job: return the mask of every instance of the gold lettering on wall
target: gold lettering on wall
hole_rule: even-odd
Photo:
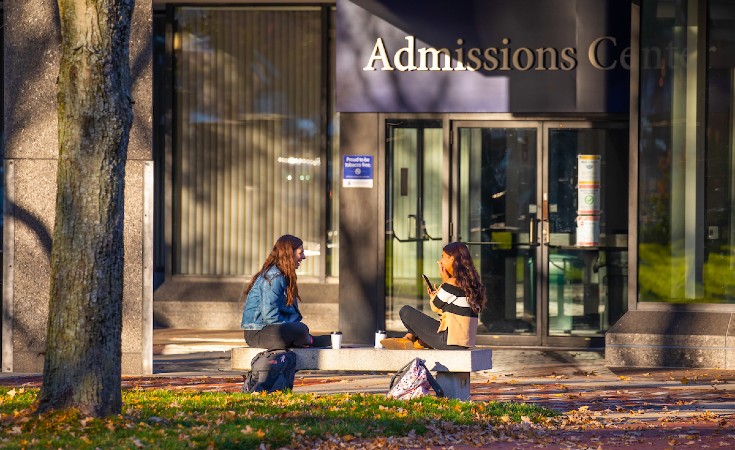
[[[363,68],[364,72],[374,70],[407,72],[418,71],[530,71],[571,71],[578,67],[577,49],[573,47],[540,47],[532,48],[521,46],[515,47],[509,37],[501,39],[500,46],[481,48],[476,47],[464,48],[465,41],[461,37],[456,40],[457,47],[451,48],[417,47],[415,36],[405,36],[406,45],[393,52],[388,51],[382,38],[377,38],[367,63]],[[630,67],[630,47],[620,49],[614,36],[602,36],[592,41],[587,49],[587,60],[594,69],[606,71],[621,67],[627,71]]]

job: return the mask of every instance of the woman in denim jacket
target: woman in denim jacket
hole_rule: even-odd
[[[241,325],[246,343],[251,347],[274,349],[283,349],[291,347],[329,346],[330,336],[312,336],[307,326],[301,322],[302,316],[298,307],[299,298],[296,271],[305,257],[302,240],[292,235],[284,235],[278,239],[259,272],[255,274],[243,291],[243,296],[246,296]]]

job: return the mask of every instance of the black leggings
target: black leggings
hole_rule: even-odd
[[[441,350],[460,349],[465,349],[468,347],[447,344],[447,338],[448,334],[447,330],[437,333],[440,322],[410,306],[406,305],[401,308],[399,312],[400,317],[404,325],[409,332],[432,348]]]
[[[315,336],[310,336],[308,327],[301,322],[289,322],[291,323],[275,324],[266,325],[262,330],[244,330],[244,338],[246,342],[250,347],[261,348],[265,348],[269,350],[290,348],[295,347],[327,347],[331,345],[331,338],[329,335]]]

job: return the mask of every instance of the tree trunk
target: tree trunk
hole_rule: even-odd
[[[132,102],[130,98],[129,39],[134,0],[58,0],[61,26],[62,50],[58,86],[59,156],[58,162],[56,212],[51,259],[51,285],[46,353],[38,410],[77,408],[85,414],[97,417],[119,413],[121,409],[121,356],[124,189],[125,166],[132,115]]]

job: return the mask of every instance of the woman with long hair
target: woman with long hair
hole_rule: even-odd
[[[427,292],[431,299],[430,304],[431,310],[440,315],[439,321],[410,306],[403,306],[399,313],[401,319],[408,332],[404,337],[384,339],[381,343],[385,348],[394,349],[428,348],[443,349],[462,349],[474,347],[478,322],[478,314],[485,304],[486,296],[485,288],[475,267],[468,247],[459,241],[445,245],[439,263],[442,282],[439,287],[427,286]]]
[[[298,308],[299,296],[296,271],[305,258],[303,240],[291,235],[282,235],[276,242],[261,268],[251,279],[244,289],[242,295],[245,299],[241,325],[246,343],[251,347],[265,348],[269,350],[311,346],[324,347],[329,345],[331,336],[312,336],[308,328],[302,321],[302,316]]]

